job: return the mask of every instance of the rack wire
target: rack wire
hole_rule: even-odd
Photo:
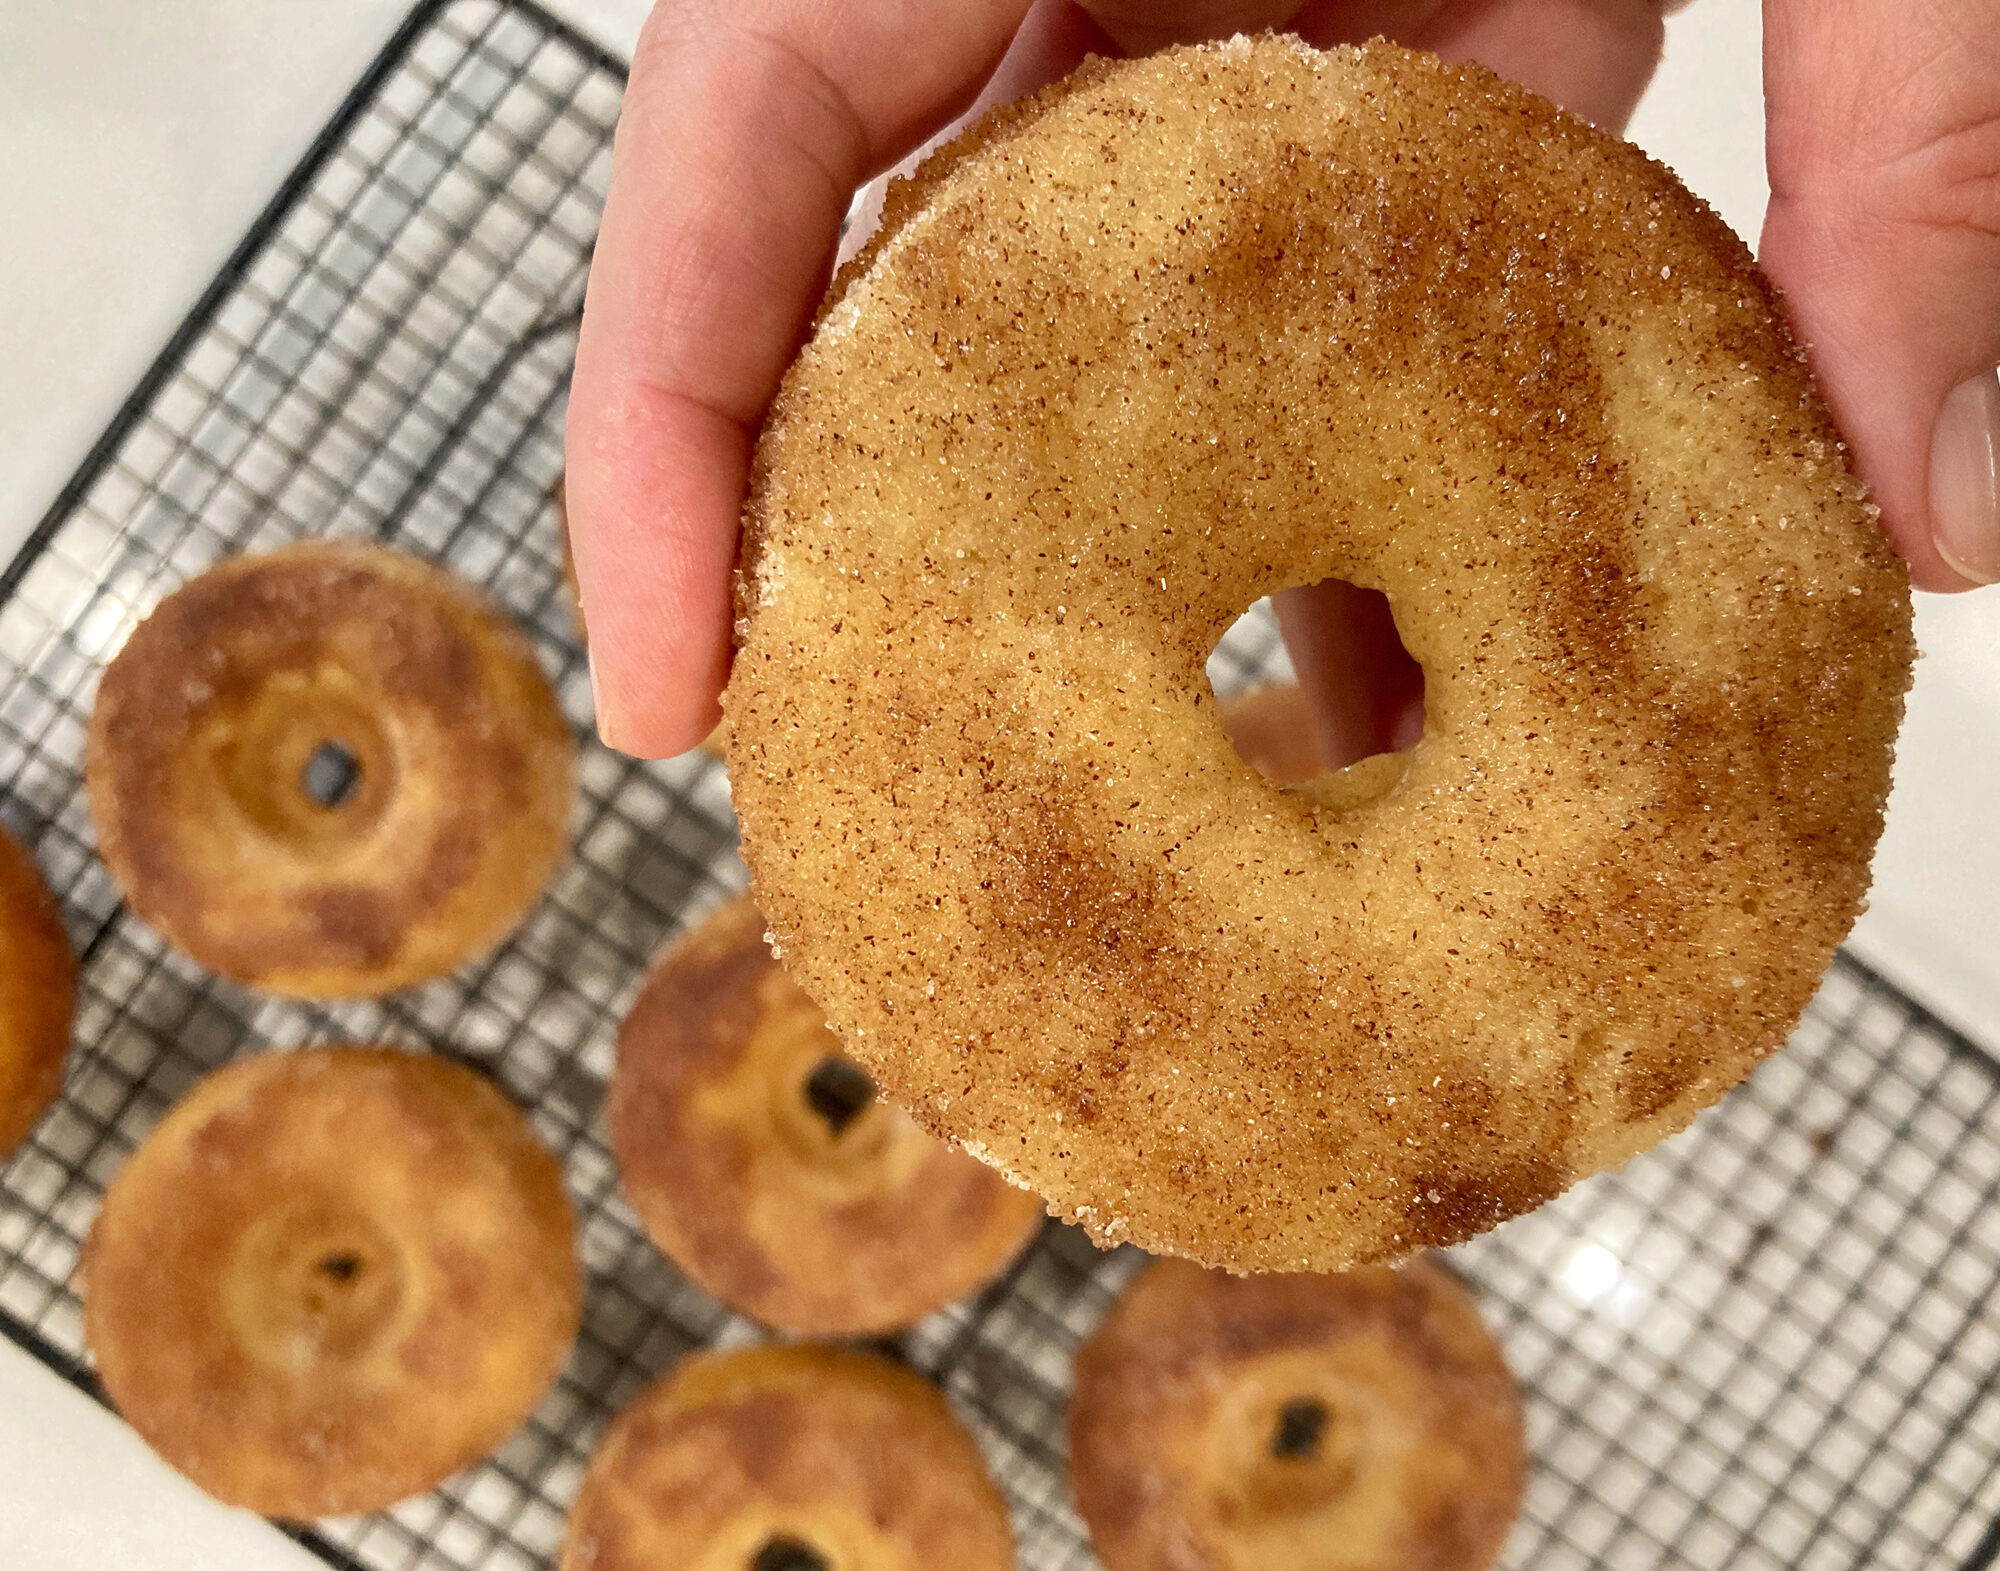
[[[556,1390],[494,1458],[388,1513],[292,1530],[331,1565],[375,1571],[506,1571],[552,1566],[592,1440],[608,1415],[687,1350],[760,1334],[681,1279],[653,1251],[618,1195],[598,1113],[619,1017],[656,949],[743,883],[724,778],[706,759],[639,765],[597,747],[547,490],[559,471],[564,392],[623,81],[621,63],[533,6],[513,0],[425,0],[400,29],[200,302],[0,582],[0,818],[37,851],[84,961],[75,1050],[61,1099],[0,1174],[0,1331],[86,1391],[98,1393],[81,1337],[77,1258],[107,1181],[164,1110],[200,1076],[241,1053],[323,1039],[386,1040],[456,1055],[498,1077],[564,1158],[590,1280],[582,1336]],[[1533,1476],[1504,1564],[1521,1568],[1982,1568],[2000,1552],[2000,1065],[1843,957],[1789,1048],[1683,1137],[1456,1252],[1527,1391]],[[372,536],[435,558],[486,589],[531,636],[583,741],[573,856],[523,927],[498,953],[450,979],[374,1004],[323,1008],[261,998],[208,975],[127,915],[94,851],[79,765],[96,676],[138,619],[175,586],[228,554],[322,534]],[[898,1353],[943,1386],[982,1441],[1012,1504],[1024,1565],[1042,1571],[1094,1566],[1064,1485],[1062,1427],[1071,1353],[1140,1260],[1053,1225],[1002,1282],[902,1337]],[[1223,640],[1210,675],[1223,692],[1270,675],[1284,660],[1269,616],[1255,612]]]

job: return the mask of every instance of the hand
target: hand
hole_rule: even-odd
[[[1764,269],[1786,293],[1796,332],[1809,348],[1822,391],[1918,587],[1947,591],[2000,580],[2000,238],[2000,15],[1989,0],[1765,0],[1765,64],[1771,197],[1760,249]]]
[[[633,753],[661,757],[691,747],[713,723],[729,659],[729,580],[755,430],[821,294],[851,190],[937,134],[952,120],[1060,77],[1082,57],[1287,23],[1320,46],[1382,34],[1454,59],[1475,58],[1612,130],[1621,130],[1659,58],[1662,0],[1172,0],[955,0],[661,0],[635,56],[584,320],[568,422],[568,497],[604,740]],[[1822,332],[1825,389],[1921,583],[1942,589],[2000,575],[2000,487],[1990,468],[2000,437],[2000,392],[1945,393],[2000,358],[2000,49],[1975,28],[1990,0],[1769,0],[1774,208],[1766,246],[1806,333]],[[1322,746],[1335,763],[1408,738],[1414,673],[1376,597],[1331,584],[1291,594],[1279,610],[1303,681],[1321,695]],[[1942,410],[1946,442],[1934,485],[1927,454]],[[1958,545],[1938,553],[1933,518],[1946,516]],[[1848,200],[1845,178],[1867,172],[1870,201]],[[1979,482],[1980,418],[1989,469]],[[1885,225],[1900,241],[1878,257]],[[1944,280],[1928,295],[1909,279]]]

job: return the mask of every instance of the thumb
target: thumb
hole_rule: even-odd
[[[1303,0],[1079,0],[1104,31],[1128,54],[1143,54],[1172,43],[1195,42],[1282,26],[1302,8]]]
[[[1946,591],[2000,580],[2000,237],[2000,32],[1990,0],[1765,0],[1765,62],[1771,202],[1761,246],[1764,269],[1787,294],[1788,308],[1851,453],[1919,587]]]

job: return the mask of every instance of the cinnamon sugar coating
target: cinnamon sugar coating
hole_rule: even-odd
[[[936,1389],[914,1373],[874,1354],[796,1344],[698,1354],[641,1393],[610,1425],[593,1456],[572,1514],[561,1571],[707,1571],[821,1565],[841,1571],[1011,1571],[1015,1561],[1005,1502],[987,1472],[978,1447]]]
[[[580,1322],[582,1287],[560,1167],[504,1093],[474,1071],[438,1057],[385,1049],[334,1047],[259,1054],[208,1076],[160,1122],[113,1181],[85,1251],[85,1332],[110,1399],[162,1457],[219,1500],[293,1520],[377,1510],[431,1486],[490,1451],[527,1417],[561,1369]]]
[[[1422,1258],[1398,1270],[1375,1266],[1333,1276],[1279,1275],[1239,1278],[1168,1260],[1147,1268],[1078,1353],[1070,1425],[1071,1475],[1077,1503],[1108,1571],[1482,1571],[1494,1560],[1518,1511],[1526,1467],[1521,1394],[1469,1293],[1445,1267]]]
[[[901,1110],[880,1099],[843,1053],[819,1008],[785,972],[765,944],[765,920],[746,896],[713,913],[660,957],[622,1027],[607,1116],[624,1190],[657,1246],[707,1291],[769,1325],[801,1335],[850,1336],[897,1330],[985,1284],[1025,1247],[1044,1219],[1040,1200],[919,1129]]]
[[[105,672],[91,719],[86,773],[101,852],[138,914],[206,966],[258,988],[300,997],[370,997],[443,975],[500,941],[539,895],[566,849],[573,743],[552,689],[521,634],[468,587],[428,562],[369,543],[319,540],[228,560],[181,587],[141,623]],[[353,763],[352,788],[335,804],[319,801],[307,787],[314,756],[332,743]]]
[[[889,229],[850,267],[783,387],[758,447],[738,587],[739,649],[727,698],[731,778],[756,894],[788,961],[856,1057],[921,1121],[1024,1181],[1096,1235],[1239,1270],[1332,1270],[1467,1238],[1670,1135],[1784,1040],[1861,905],[1912,658],[1907,578],[1864,500],[1767,285],[1721,220],[1642,154],[1484,71],[1381,45],[1324,53],[1269,37],[1093,65],[946,149],[889,203]],[[1228,745],[1202,665],[1224,628],[1257,597],[1331,576],[1384,592],[1425,679],[1426,733],[1410,752],[1289,791],[1262,779]]]

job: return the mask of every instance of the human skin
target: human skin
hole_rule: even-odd
[[[824,289],[853,191],[963,118],[1062,76],[1087,53],[1128,53],[1279,25],[1322,47],[1379,35],[1456,60],[1476,60],[1617,133],[1654,75],[1671,0],[937,0],[661,0],[643,31],[632,70],[582,328],[567,427],[567,503],[603,740],[637,756],[670,756],[696,744],[713,727],[730,657],[730,579],[756,429]],[[2000,580],[2000,45],[1993,0],[1765,0],[1765,67],[1771,200],[1760,251],[1887,527],[1919,587],[1948,592]],[[1335,764],[1411,740],[1421,723],[1421,684],[1378,597],[1335,583],[1283,596],[1278,613],[1303,683],[1314,697],[1322,752]]]

